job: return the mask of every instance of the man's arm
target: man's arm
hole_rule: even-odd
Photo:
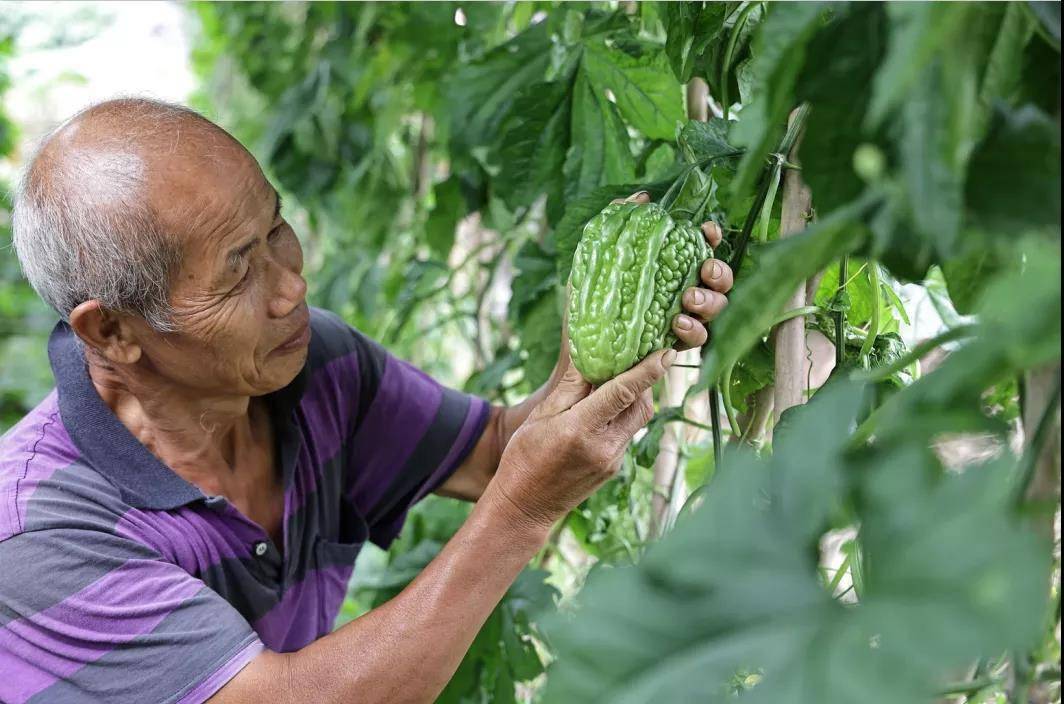
[[[262,652],[211,699],[212,704],[260,704],[268,692],[268,701],[289,704],[307,702],[424,703],[433,702],[459,665],[476,634],[518,574],[546,541],[548,527],[534,525],[496,493],[488,491],[456,534],[430,564],[397,597],[295,653]]]
[[[300,650],[284,654],[263,651],[209,700],[215,704],[259,704],[266,699],[284,704],[312,701],[324,704],[343,702],[426,704],[435,700],[458,666],[480,628],[523,567],[545,543],[551,526],[616,473],[630,439],[649,419],[653,410],[649,389],[665,372],[676,354],[656,354],[594,391],[571,367],[509,442],[499,469],[464,524],[432,562],[397,597]]]
[[[493,405],[490,410],[489,419],[481,436],[465,459],[446,481],[434,492],[443,496],[476,502],[482,495],[498,468],[503,452],[514,433],[527,419],[535,407],[546,398],[557,385],[569,361],[567,341],[563,336],[563,344],[559,359],[547,382],[520,403],[507,407]]]

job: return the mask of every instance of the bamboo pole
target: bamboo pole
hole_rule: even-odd
[[[805,401],[804,373],[806,346],[804,317],[798,317],[779,324],[773,332],[775,348],[775,382],[773,412],[775,422],[779,422],[780,416],[788,409]],[[780,238],[797,235],[804,230],[811,205],[811,190],[804,184],[799,169],[786,169],[784,175]],[[784,311],[806,306],[806,292],[804,282],[794,292],[784,306]],[[798,163],[797,154],[801,140],[799,136],[787,157],[791,163]],[[790,120],[794,120],[795,113],[792,112]]]
[[[651,537],[660,537],[670,524],[678,506],[682,504],[684,491],[683,483],[677,480],[681,465],[680,453],[682,428],[676,423],[670,423],[665,428],[659,446],[659,453],[653,467],[653,486],[651,527]],[[693,382],[692,370],[679,365],[684,364],[697,365],[700,359],[696,350],[687,350],[679,353],[675,364],[667,372],[658,397],[659,408],[673,407],[683,403],[686,392]],[[704,80],[693,77],[686,87],[687,114],[689,119],[704,121],[708,120],[708,87]]]

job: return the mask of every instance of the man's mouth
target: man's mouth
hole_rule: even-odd
[[[294,333],[273,350],[274,353],[281,353],[301,349],[308,344],[311,336],[311,332],[309,322],[309,315],[304,315],[302,323]]]

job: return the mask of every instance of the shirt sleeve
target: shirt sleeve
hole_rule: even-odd
[[[323,366],[323,371],[343,369],[347,377],[344,382],[350,422],[345,447],[346,481],[345,494],[367,523],[370,541],[385,548],[400,532],[409,508],[444,482],[468,455],[486,428],[490,407],[486,400],[444,386],[414,366],[390,354],[383,347],[331,314],[319,313],[317,332],[325,337],[340,334],[345,340],[340,346],[333,341],[334,354],[343,351],[346,361],[337,357]]]
[[[214,591],[176,565],[163,560],[149,548],[115,534],[77,528],[56,528],[20,533],[0,543],[0,673],[0,701],[10,704],[47,702],[168,703],[195,704],[208,699],[264,648],[261,642],[244,618]]]

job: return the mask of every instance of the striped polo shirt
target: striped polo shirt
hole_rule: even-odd
[[[209,496],[171,470],[134,438],[99,397],[89,377],[81,347],[67,324],[58,324],[47,346],[57,389],[0,439],[0,703],[19,704],[26,702],[203,702],[262,650],[293,651],[330,632],[360,548],[368,540],[384,548],[397,536],[409,507],[440,485],[468,454],[486,426],[489,408],[485,400],[447,389],[324,310],[311,309],[312,336],[307,363],[292,384],[266,396],[277,441],[275,450],[284,485],[283,547],[221,496]]]

